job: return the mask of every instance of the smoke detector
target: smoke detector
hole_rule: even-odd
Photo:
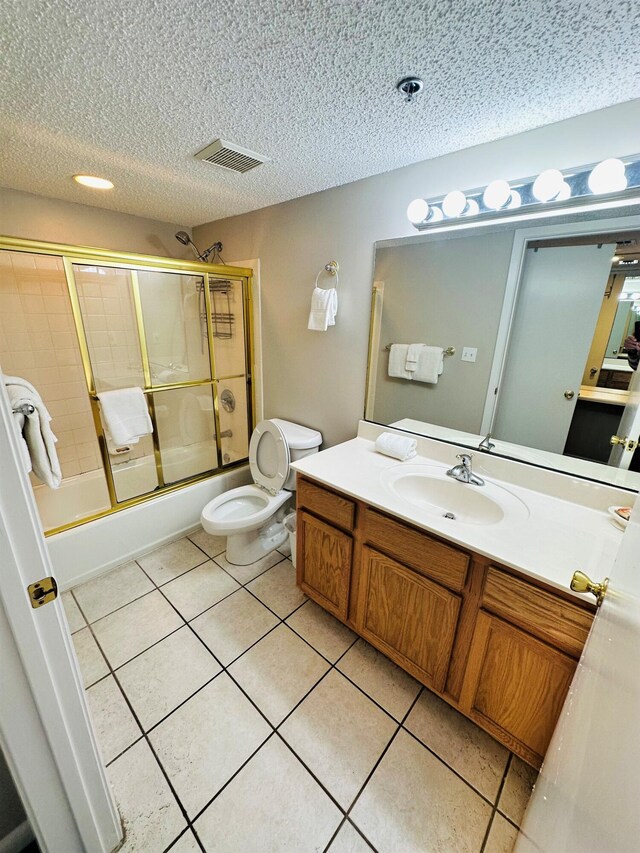
[[[401,79],[396,85],[396,89],[404,96],[407,103],[411,103],[417,94],[418,95],[423,90],[424,86],[423,80],[415,76],[412,76]]]
[[[217,139],[194,155],[196,159],[202,160],[235,172],[244,173],[270,160],[269,158],[234,144],[221,139]]]

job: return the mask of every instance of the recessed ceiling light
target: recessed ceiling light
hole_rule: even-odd
[[[105,190],[114,188],[114,184],[109,180],[95,176],[78,174],[73,176],[74,180],[81,185],[96,189],[100,189]]]

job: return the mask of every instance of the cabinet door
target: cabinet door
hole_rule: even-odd
[[[302,511],[298,513],[298,535],[301,539],[298,551],[298,584],[305,593],[328,611],[343,620],[347,620],[352,553],[352,539],[348,535]]]
[[[577,663],[571,657],[494,616],[480,610],[477,620],[460,701],[461,710],[535,766],[540,766],[558,718]]]
[[[368,547],[363,547],[359,599],[357,611],[357,627],[360,634],[427,685],[442,693],[444,685],[460,609],[460,597],[386,556]]]

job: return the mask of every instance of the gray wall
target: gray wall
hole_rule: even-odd
[[[444,358],[444,371],[436,385],[388,377],[388,352],[379,352],[377,360],[377,377],[373,420],[382,423],[391,423],[402,418],[411,418],[474,433],[479,433],[493,358],[513,242],[513,231],[377,249],[374,280],[385,283],[380,337],[382,349],[388,343],[420,342],[443,347],[454,346],[457,354]],[[476,363],[461,362],[463,346],[478,348]]]
[[[531,176],[548,167],[569,168],[610,157],[637,154],[640,122],[640,99],[552,125],[267,208],[194,228],[194,239],[205,246],[218,239],[224,242],[223,256],[228,263],[235,258],[261,258],[265,417],[279,416],[321,429],[327,444],[337,443],[354,435],[358,419],[363,415],[372,279],[375,241],[416,234],[406,218],[407,204],[417,196],[435,197],[455,188],[469,189],[484,185],[499,176],[509,180]],[[336,326],[323,333],[306,330],[310,296],[317,271],[332,258],[340,261],[339,308]],[[237,180],[250,180],[250,174]]]

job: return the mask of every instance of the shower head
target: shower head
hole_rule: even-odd
[[[191,244],[191,239],[188,234],[184,231],[180,231],[175,234],[175,238],[181,243],[185,246]]]
[[[180,231],[175,234],[175,238],[182,244],[186,246],[190,245],[199,261],[206,262],[213,253],[214,260],[216,255],[220,255],[223,247],[221,242],[216,242],[202,253],[198,249],[186,231]]]

